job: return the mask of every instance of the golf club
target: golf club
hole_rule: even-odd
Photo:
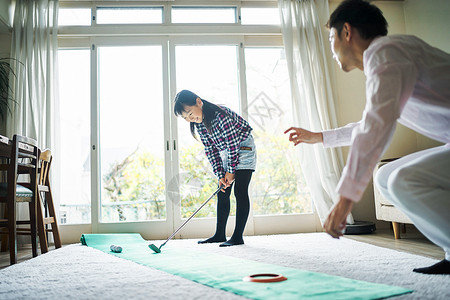
[[[179,232],[200,210],[224,187],[224,185],[220,185],[220,186],[204,203],[187,219],[171,236],[162,244],[161,244],[159,248],[155,245],[154,244],[150,244],[149,247],[150,248],[156,253],[160,253],[161,252],[161,248]]]

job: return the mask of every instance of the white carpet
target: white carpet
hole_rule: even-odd
[[[109,255],[97,250],[78,244],[73,244],[7,268],[0,271],[0,299],[153,299],[243,299],[245,298],[223,291],[207,287],[179,277]],[[378,247],[344,238],[335,240],[323,233],[280,235],[245,237],[246,245],[219,249],[218,244],[198,245],[196,240],[172,240],[164,247],[174,247],[186,249],[196,249],[200,255],[205,251],[263,262],[372,282],[395,285],[415,290],[415,293],[392,298],[393,299],[450,299],[450,275],[424,275],[411,272],[414,267],[432,265],[437,260]],[[160,242],[150,241],[159,246]]]

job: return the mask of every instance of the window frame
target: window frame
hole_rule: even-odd
[[[141,6],[133,5],[119,5],[115,4],[117,5],[96,5],[95,8],[95,17],[94,19],[94,14],[91,14],[91,22],[95,22],[95,26],[102,26],[109,25],[107,26],[116,25],[149,25],[160,24],[164,24],[165,20],[164,10],[165,12],[164,6],[160,5],[153,5],[149,6],[149,5],[144,6],[140,5]],[[124,8],[122,9],[144,8],[160,8],[162,9],[161,14],[162,14],[161,19],[161,23],[97,23],[98,19],[98,13],[97,13],[99,8],[102,9],[108,8],[115,9],[119,9]]]
[[[84,8],[92,7],[92,19],[91,26],[62,26],[58,28],[58,40],[60,48],[91,48],[91,64],[96,65],[97,55],[95,45],[112,44],[116,45],[145,44],[156,42],[163,44],[165,53],[163,58],[165,99],[165,110],[171,111],[171,100],[176,95],[175,78],[175,66],[168,63],[174,60],[174,45],[198,43],[207,45],[228,44],[238,45],[239,91],[241,108],[243,117],[248,119],[248,112],[243,109],[247,104],[244,48],[283,46],[281,25],[242,25],[240,21],[241,7],[277,7],[277,1],[191,1],[187,0],[175,1],[125,1],[121,2],[93,1],[60,1],[60,7]],[[79,239],[79,232],[112,232],[148,230],[149,224],[155,224],[159,221],[148,221],[124,223],[99,223],[100,179],[98,152],[91,152],[92,192],[91,225],[62,225],[60,230],[67,234],[66,243]],[[253,216],[251,209],[244,235],[309,232],[321,231],[321,224],[313,205],[313,212],[304,214]],[[163,6],[163,24],[95,24],[96,7],[113,5],[126,7],[135,6]],[[235,6],[238,17],[237,23],[211,24],[206,23],[198,24],[171,24],[171,6],[190,6]],[[172,223],[168,226],[156,226],[149,235],[142,235],[148,239],[165,238],[183,222],[180,216],[180,208],[167,202],[167,222]],[[175,237],[191,238],[202,236],[215,227],[215,218],[194,219],[187,226],[188,228]],[[99,141],[98,133],[97,72],[91,65],[91,120],[97,123],[92,126],[92,145],[98,145]],[[177,118],[170,113],[171,117],[164,121],[165,131],[177,127]],[[172,165],[178,166],[178,152],[172,148],[164,154],[172,161]],[[175,129],[167,138],[168,143],[179,141]],[[176,171],[169,166],[165,168],[167,176],[173,176]],[[228,224],[234,227],[234,217],[230,217]]]

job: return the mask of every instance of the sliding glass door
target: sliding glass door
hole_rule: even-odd
[[[224,105],[240,114],[238,65],[238,44],[220,43],[209,45],[201,44],[197,45],[181,40],[172,40],[171,50],[174,54],[175,60],[175,75],[176,92],[186,89],[195,93],[203,99],[219,105]],[[176,218],[178,224],[184,219],[190,216],[217,188],[217,178],[212,171],[212,167],[205,155],[203,146],[197,134],[197,140],[191,135],[189,123],[178,117],[177,122],[178,158],[179,162],[178,167],[180,179],[181,201],[180,212],[175,211],[176,215],[180,214],[182,219]],[[215,228],[216,204],[216,198],[214,198],[196,215],[195,219],[188,224],[186,230],[179,236],[188,236],[194,232],[196,236],[212,234]],[[235,215],[235,206],[234,195],[232,195],[232,205],[230,215]]]
[[[316,226],[310,194],[300,165],[298,148],[294,147],[283,132],[294,124],[292,101],[286,60],[283,47],[275,46],[258,47],[254,46],[247,46],[244,51],[245,59],[247,108],[248,118],[254,129],[253,133],[258,151],[258,167],[252,179],[251,196],[255,234],[287,232],[293,232],[301,230],[314,231]]]
[[[294,232],[299,230],[314,231],[316,227],[311,198],[299,163],[297,149],[291,146],[283,132],[293,124],[293,112],[286,61],[282,47],[244,47],[241,39],[216,38],[198,44],[189,38],[171,39],[170,51],[173,58],[171,73],[176,75],[171,78],[171,82],[175,84],[177,92],[186,89],[191,90],[202,98],[219,105],[227,106],[248,120],[253,129],[258,158],[257,169],[253,176],[249,191],[251,204],[250,216],[244,234],[259,234],[281,232]],[[188,122],[179,117],[176,121],[178,148],[177,154],[178,161],[173,162],[178,166],[181,202],[179,209],[174,211],[175,227],[191,214],[217,188],[217,179],[208,160],[205,156],[202,143],[191,136]],[[215,233],[216,199],[212,199],[190,223],[179,237],[206,236]],[[230,217],[227,227],[227,234],[231,235],[234,228],[235,200],[232,192]]]
[[[53,172],[59,172],[62,176],[56,176],[57,180],[53,186],[53,193],[64,196],[59,198],[59,207],[57,207],[59,215],[59,223],[63,225],[72,224],[91,224],[91,164],[90,141],[91,130],[90,107],[90,48],[80,48],[78,49],[63,49],[59,51],[59,86],[60,90],[59,97],[60,101],[55,114],[56,132],[56,143],[59,147],[53,151],[61,155],[54,155]]]
[[[164,150],[164,126],[162,60],[162,46],[98,46],[98,57],[99,115],[101,197],[101,222],[129,222],[166,219],[165,171]]]
[[[97,127],[93,135],[97,134],[98,150],[93,154],[96,158],[96,178],[93,182],[93,186],[97,187],[96,219],[93,220],[94,231],[103,232],[139,232],[146,238],[164,237],[173,227],[172,201],[168,201],[169,195],[168,186],[172,173],[170,165],[171,151],[168,147],[170,132],[168,124],[168,112],[167,71],[167,44],[165,39],[146,40],[142,39],[106,39],[96,39],[93,48],[93,60],[96,66],[92,68],[96,73],[93,100],[97,105],[92,106],[98,111],[94,115]]]
[[[60,136],[61,151],[65,152],[61,166],[61,188],[70,192],[70,196],[62,197],[60,210],[61,220],[67,225],[62,231],[73,226],[74,240],[81,229],[85,232],[138,232],[148,239],[166,238],[192,214],[215,190],[217,181],[200,141],[191,136],[189,123],[173,115],[173,100],[177,92],[187,88],[204,99],[230,108],[248,120],[253,129],[258,155],[258,163],[250,187],[251,209],[245,235],[289,232],[314,231],[317,224],[308,190],[298,161],[296,149],[289,144],[283,132],[293,121],[286,64],[281,46],[244,46],[244,38],[216,37],[109,38],[90,38],[85,48],[61,49],[60,54],[61,93]],[[216,199],[212,199],[176,237],[197,237],[211,235],[215,230]],[[229,236],[234,228],[235,200],[232,193],[230,216],[227,229]],[[76,72],[71,70],[79,65]]]

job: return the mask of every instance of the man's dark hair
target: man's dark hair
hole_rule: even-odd
[[[331,15],[327,25],[328,29],[334,28],[336,29],[339,36],[340,36],[344,23],[349,23],[352,27],[356,28],[363,39],[369,39],[374,37],[387,35],[388,31],[387,29],[388,25],[386,20],[383,15],[382,11],[377,7],[364,0],[346,0],[341,3]]]

